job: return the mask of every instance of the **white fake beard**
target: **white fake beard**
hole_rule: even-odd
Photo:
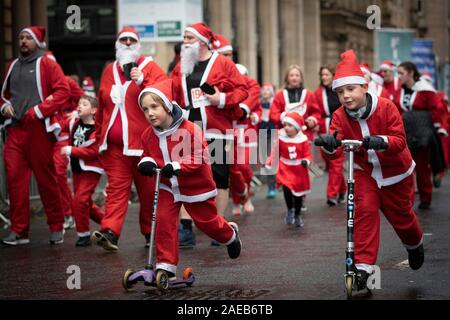
[[[118,62],[122,69],[123,69],[123,65],[133,62],[137,62],[137,60],[140,55],[140,50],[141,46],[139,42],[135,44],[128,46],[124,44],[120,43],[117,39],[115,46],[116,50],[116,58]]]
[[[198,42],[193,43],[195,44],[183,44],[181,54],[181,62],[180,60],[181,73],[184,75],[189,75],[192,73],[195,66],[198,63],[200,47],[200,43]]]

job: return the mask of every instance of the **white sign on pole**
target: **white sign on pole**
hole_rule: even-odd
[[[196,22],[203,21],[203,5],[202,0],[118,0],[118,30],[125,26],[134,26],[139,33],[141,40],[146,41],[183,41],[183,31],[188,25]]]

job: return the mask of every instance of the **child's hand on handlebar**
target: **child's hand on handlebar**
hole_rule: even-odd
[[[334,152],[335,149],[340,146],[340,142],[337,138],[338,131],[335,131],[333,135],[329,134],[321,134],[314,142],[316,146],[321,146],[326,150],[329,152]]]
[[[139,163],[138,167],[138,171],[141,175],[146,176],[151,176],[155,175],[157,166],[156,165],[154,162],[150,161],[147,161]]]
[[[362,146],[366,149],[380,150],[384,150],[388,148],[388,144],[382,137],[378,136],[365,136],[362,141]]]

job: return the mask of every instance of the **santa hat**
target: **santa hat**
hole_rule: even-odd
[[[207,44],[208,46],[212,46],[216,39],[216,38],[213,32],[207,25],[202,22],[201,22],[190,25],[184,30],[192,33],[203,42]]]
[[[45,37],[46,32],[44,27],[40,26],[28,26],[21,30],[21,32],[25,32],[29,33],[39,48],[46,48]]]
[[[123,27],[122,30],[120,30],[117,36],[117,39],[120,39],[125,37],[129,37],[138,41],[140,40],[139,34],[134,27]]]
[[[272,93],[272,96],[275,92],[275,88],[274,84],[273,84],[269,82],[264,82],[263,84],[262,82],[261,88],[265,88],[266,87],[270,89]]]
[[[366,75],[370,77],[372,72],[370,66],[366,63],[361,63],[360,66],[361,71]]]
[[[293,111],[294,112],[289,112],[283,117],[282,122],[283,124],[288,123],[295,127],[298,131],[303,131],[307,129],[307,127],[305,125],[304,119],[302,115],[300,113]]]
[[[161,81],[143,89],[140,94],[138,98],[138,102],[140,107],[141,105],[141,97],[142,97],[144,93],[148,92],[153,93],[160,97],[163,101],[166,107],[171,113],[173,109],[173,105],[177,103],[173,100],[173,80],[171,79],[167,79],[162,81]]]
[[[383,86],[382,85],[384,84],[384,80],[380,73],[378,72],[373,72],[371,75],[372,80],[379,85]]]
[[[213,42],[212,47],[213,50],[219,52],[217,53],[221,53],[233,51],[233,47],[231,45],[230,41],[222,35],[220,34],[216,34],[215,36],[216,40]]]
[[[383,60],[379,68],[381,69],[379,70],[388,70],[393,71],[395,67],[395,64],[390,60]]]
[[[84,91],[93,91],[94,89],[94,83],[93,79],[89,76],[85,76],[82,82],[82,87]]]
[[[419,77],[429,82],[430,83],[434,82],[433,81],[432,78],[433,80],[432,74],[430,72],[427,71],[423,72],[422,71],[421,77]]]
[[[336,66],[336,70],[334,78],[332,85],[332,89],[334,90],[339,87],[350,84],[368,84],[364,77],[364,75],[360,68],[355,52],[352,50],[348,50],[340,55],[341,60]]]
[[[248,70],[244,65],[240,64],[236,64],[236,66],[238,70],[240,73],[240,74],[244,75],[248,75]]]

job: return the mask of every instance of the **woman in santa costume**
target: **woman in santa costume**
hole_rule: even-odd
[[[6,77],[2,87],[1,102],[1,113],[5,120],[3,124],[6,128],[6,140],[4,150],[4,158],[6,167],[11,219],[11,233],[2,242],[9,245],[16,245],[29,243],[28,233],[30,220],[29,203],[29,184],[32,172],[35,176],[51,233],[49,243],[54,244],[63,243],[63,227],[64,217],[56,177],[55,166],[53,160],[53,150],[55,142],[55,136],[59,135],[61,128],[55,119],[54,115],[64,108],[70,95],[69,88],[61,68],[57,63],[45,55],[45,28],[37,26],[30,26],[22,30],[19,35],[20,56],[8,66]],[[52,99],[45,99],[52,95]]]
[[[328,133],[330,123],[332,118],[332,114],[341,106],[337,95],[332,89],[332,83],[335,70],[333,66],[329,65],[326,65],[321,67],[319,72],[321,84],[314,92],[315,101],[316,101],[321,111],[321,115],[319,123],[319,133]],[[328,158],[324,158],[328,172],[328,181],[326,193],[327,197],[327,204],[330,206],[335,206],[344,200],[345,195],[347,188],[345,179],[343,173],[343,165],[345,158],[345,153],[339,158],[331,162]]]
[[[362,140],[362,146],[355,152],[354,163],[355,168],[354,173],[355,210],[354,225],[354,261],[350,262],[356,266],[358,276],[357,286],[358,290],[364,289],[369,276],[375,272],[373,266],[376,262],[378,253],[380,232],[380,221],[379,210],[383,213],[396,232],[408,252],[409,265],[415,271],[423,265],[424,257],[423,236],[421,226],[413,209],[414,199],[414,186],[413,173],[415,164],[408,149],[401,116],[391,101],[372,94],[368,91],[367,83],[359,66],[357,58],[352,49],[341,54],[341,61],[337,65],[333,85],[342,105],[333,115],[330,127],[330,134],[323,134],[318,138],[321,143],[324,156],[333,159],[340,157],[344,151],[342,146],[338,146],[338,139]]]
[[[276,124],[278,128],[283,127],[282,122],[283,117],[287,112],[296,111],[304,118],[307,129],[305,133],[310,141],[312,141],[314,134],[314,130],[320,122],[321,112],[316,102],[312,93],[303,86],[304,79],[302,71],[298,65],[290,65],[287,70],[284,78],[285,88],[277,92],[272,103],[270,111],[270,121]]]
[[[177,226],[181,205],[183,205],[199,229],[222,245],[226,245],[229,257],[235,259],[240,255],[241,245],[237,226],[234,222],[229,223],[218,213],[215,202],[217,191],[216,186],[213,180],[208,149],[202,130],[195,124],[183,118],[183,112],[173,99],[173,83],[170,78],[143,90],[140,95],[138,100],[143,113],[151,125],[142,135],[142,143],[144,150],[139,166],[139,172],[144,175],[149,176],[155,175],[155,168],[161,168],[161,180],[158,206],[156,216],[156,270],[164,270],[171,277],[175,276],[178,262],[178,247]],[[147,214],[152,215],[150,210]]]
[[[438,128],[438,133],[445,135],[447,130],[441,125],[441,115],[438,108],[438,102],[435,90],[431,84],[421,78],[416,66],[411,62],[402,62],[398,68],[398,73],[402,86],[395,99],[395,103],[401,114],[412,111],[418,110],[427,111],[431,114],[431,118],[428,130],[430,133],[428,138],[429,142],[415,146],[410,145],[412,156],[416,164],[416,177],[420,200],[419,209],[425,209],[429,208],[432,198],[432,174],[430,164],[431,141],[433,137],[433,125]],[[419,129],[418,135],[426,135],[425,131]],[[409,136],[415,132],[408,132]]]
[[[96,135],[102,164],[108,179],[108,185],[106,189],[105,215],[100,226],[100,230],[92,233],[92,240],[106,250],[114,251],[118,249],[118,242],[127,211],[132,181],[136,186],[140,203],[139,219],[141,232],[145,237],[148,246],[151,227],[151,217],[147,212],[151,212],[153,195],[151,191],[152,182],[150,178],[141,176],[137,171],[137,164],[143,152],[142,144],[140,138],[144,130],[149,126],[139,106],[137,99],[144,81],[150,84],[167,78],[165,72],[149,57],[140,56],[140,37],[134,28],[125,27],[119,32],[116,43],[116,61],[108,65],[103,73],[98,94],[99,105],[96,117]]]
[[[281,186],[283,187],[284,198],[288,209],[285,219],[285,223],[289,225],[293,224],[297,227],[303,227],[304,225],[301,215],[301,211],[303,196],[310,193],[310,180],[308,170],[308,166],[312,160],[309,142],[307,137],[303,132],[306,128],[303,117],[297,112],[287,112],[282,121],[284,126],[279,132],[278,139],[278,145],[274,147],[271,156],[267,159],[266,166],[268,169],[279,166],[276,173],[276,180],[277,188]]]

